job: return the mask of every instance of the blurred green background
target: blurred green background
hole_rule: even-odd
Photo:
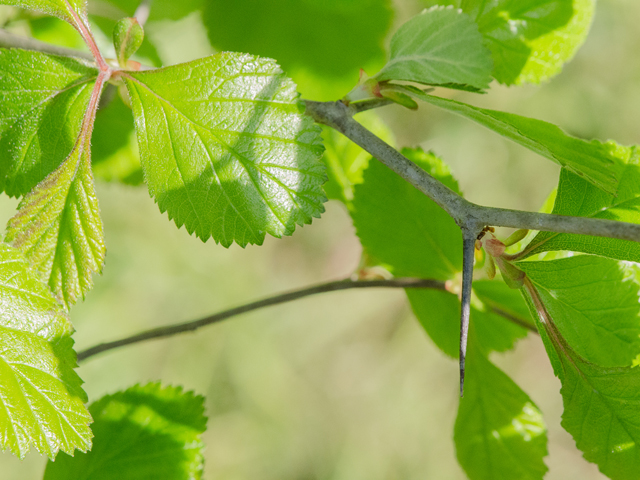
[[[89,360],[78,369],[91,400],[134,384],[157,380],[181,385],[205,396],[209,427],[203,438],[207,446],[205,478],[220,480],[311,480],[465,479],[456,461],[452,437],[457,405],[457,366],[434,347],[410,313],[402,291],[377,290],[331,293],[252,313],[193,334],[127,347]],[[268,238],[263,246],[225,249],[189,236],[160,214],[144,188],[99,181],[98,190],[109,252],[104,272],[85,301],[72,310],[77,350],[148,328],[193,319],[272,294],[350,275],[358,266],[361,250],[344,206],[331,201],[323,218],[282,240]],[[281,25],[267,27],[249,0],[238,2],[257,18],[230,12],[233,2],[210,1],[203,12],[161,14],[161,2],[147,30],[152,43],[147,50],[149,62],[178,63],[222,49],[243,48],[252,53],[275,56],[299,84],[305,99],[337,99],[356,83],[359,66],[374,74],[384,60],[381,47],[398,25],[430,3],[416,0],[330,2],[326,21],[351,27],[318,32],[302,18],[284,17]],[[639,143],[640,63],[636,60],[640,45],[640,3],[629,0],[600,0],[592,31],[576,58],[550,84],[534,87],[505,88],[495,84],[488,95],[447,93],[474,104],[555,122],[575,136]],[[557,183],[557,166],[467,121],[423,105],[417,113],[390,106],[378,112],[401,146],[421,146],[435,151],[450,164],[469,200],[487,205],[537,210]],[[549,428],[548,480],[605,478],[582,458],[571,437],[559,427],[562,405],[559,388],[539,338],[531,335],[512,352],[492,357],[531,397],[543,411]],[[69,46],[80,47],[79,38],[51,19],[12,17],[11,29]],[[0,457],[0,477],[4,480],[40,479],[46,459],[34,453],[21,461],[6,453]],[[299,15],[313,15],[318,3],[311,0],[279,0],[261,3],[283,11],[298,8]],[[13,214],[17,202],[2,196],[0,203],[1,224]],[[276,33],[294,22],[290,35],[270,43]],[[252,23],[238,34],[236,14]],[[127,136],[117,141],[126,164]]]

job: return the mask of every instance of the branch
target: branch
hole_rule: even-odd
[[[281,294],[218,313],[199,320],[152,329],[120,340],[101,344],[78,353],[78,361],[82,361],[97,354],[124,346],[149,340],[167,337],[182,333],[194,331],[202,327],[217,323],[232,317],[263,308],[288,302],[321,293],[352,289],[379,288],[422,288],[446,291],[445,283],[437,280],[406,278],[397,278],[388,280],[354,281],[348,279],[326,283],[287,293]]]
[[[449,189],[361,125],[351,117],[357,112],[353,106],[348,107],[341,102],[322,102],[306,101],[306,112],[317,122],[328,126],[337,130],[394,171],[444,209],[456,222],[460,227],[479,232],[485,226],[497,226],[563,233],[578,234],[620,239],[638,242],[640,238],[640,224],[635,224],[610,220],[582,217],[577,217],[521,211],[481,206],[468,201]],[[361,102],[358,111],[366,109],[366,102]]]
[[[5,48],[17,48],[26,50],[37,51],[49,54],[63,56],[80,58],[91,61],[95,61],[94,56],[90,53],[49,44],[32,38],[12,34],[0,28],[0,47]]]

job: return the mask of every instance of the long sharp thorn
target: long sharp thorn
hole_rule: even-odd
[[[470,307],[474,261],[474,254],[476,235],[465,234],[463,245],[463,274],[461,304],[460,337],[459,367],[460,371],[460,396],[463,397],[464,390],[465,364],[469,327],[470,311]]]

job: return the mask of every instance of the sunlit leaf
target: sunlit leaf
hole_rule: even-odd
[[[319,128],[314,126],[310,118],[302,114],[294,83],[285,76],[273,61],[244,54],[224,53],[177,66],[139,73],[128,73],[123,76],[131,97],[143,169],[151,193],[163,210],[180,226],[204,240],[211,238],[227,247],[234,241],[243,246],[249,243],[262,243],[267,232],[276,237],[292,234],[296,225],[308,223],[323,212],[326,199],[321,186],[326,180],[325,168],[319,160],[323,150]]]
[[[557,125],[538,120],[504,112],[479,108],[452,100],[426,94],[411,90],[417,98],[465,117],[557,163],[608,193],[613,194],[621,174],[621,166],[629,154],[612,142],[604,143],[594,140],[589,142],[566,134]]]
[[[50,15],[58,17],[74,25],[80,24],[82,20],[86,18],[86,0],[0,0],[0,5],[8,5],[38,11]]]
[[[471,336],[467,355],[465,392],[460,404],[454,430],[454,438],[458,460],[471,480],[511,480],[516,478],[526,480],[541,480],[548,469],[542,460],[547,454],[547,441],[546,428],[540,411],[527,395],[505,374],[491,363],[479,349],[475,338]]]
[[[538,326],[556,375],[560,378],[562,385],[561,391],[564,407],[562,425],[572,436],[587,460],[596,463],[604,474],[615,480],[635,480],[640,469],[640,369],[636,367],[603,367],[590,362],[577,353],[562,335],[554,319],[528,291],[527,296],[532,313],[537,314]]]
[[[62,304],[68,308],[89,290],[93,283],[92,274],[101,271],[105,255],[104,234],[91,170],[90,143],[92,117],[96,113],[88,109],[82,129],[75,146],[63,164],[43,181],[22,200],[18,208],[18,213],[10,220],[7,228],[6,241],[22,251]],[[101,84],[95,84],[94,94],[99,97]]]
[[[595,0],[462,0],[461,8],[475,19],[492,55],[495,66],[492,74],[500,83],[511,84],[540,83],[559,73],[563,65],[571,59],[582,44],[589,30],[595,9]]]
[[[203,444],[199,436],[206,430],[206,419],[203,404],[204,398],[176,387],[163,387],[156,382],[142,386],[138,385],[112,395],[108,395],[93,403],[89,408],[95,422],[92,427],[95,436],[92,450],[85,454],[77,454],[73,457],[61,456],[54,462],[48,462],[44,480],[126,480],[151,479],[176,480],[196,480],[202,477],[204,458],[202,452]]]
[[[519,262],[517,267],[525,272],[538,291],[539,295],[561,334],[577,353],[584,359],[602,366],[624,366],[631,365],[632,361],[640,352],[640,304],[638,300],[640,288],[623,265],[614,260],[593,256],[581,255],[558,260],[537,262]]]
[[[91,93],[91,87],[97,75],[97,70],[81,60],[15,49],[0,49],[0,140],[0,189],[12,196],[23,196],[58,167],[69,154],[76,142]]]
[[[4,243],[0,243],[0,406],[0,446],[23,458],[32,447],[54,459],[59,450],[72,454],[76,448],[85,451],[91,446],[90,416],[83,403],[86,397],[81,387],[82,382],[73,370],[76,361],[70,337],[72,328],[61,307],[52,296],[47,287],[31,270],[28,262],[17,250]]]

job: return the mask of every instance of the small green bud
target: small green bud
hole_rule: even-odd
[[[117,56],[118,63],[122,68],[126,68],[128,59],[139,49],[144,39],[144,31],[142,27],[135,18],[123,18],[116,23],[113,33],[113,40]]]
[[[519,229],[521,230],[517,230],[508,237],[504,242],[505,246],[510,246],[515,244],[519,242],[526,237],[529,232],[529,230],[525,229]]]

